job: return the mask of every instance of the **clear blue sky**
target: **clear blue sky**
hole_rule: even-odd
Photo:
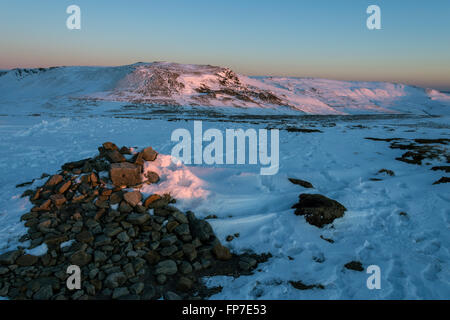
[[[280,75],[324,77],[338,79],[398,81],[450,90],[450,0],[417,1],[413,0],[314,0],[230,0],[226,1],[212,0],[155,1],[57,0],[0,0],[0,68],[49,66],[58,65],[120,65],[143,61],[167,61],[227,66],[238,72],[251,75]],[[380,5],[382,17],[382,30],[370,31],[366,28],[366,7],[371,4]],[[81,6],[81,30],[68,30],[65,25],[67,17],[66,9],[71,3]]]

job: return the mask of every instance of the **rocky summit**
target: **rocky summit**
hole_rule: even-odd
[[[144,183],[157,183],[159,177],[147,181],[143,174],[143,167],[146,161],[154,161],[158,154],[150,147],[134,153],[127,147],[118,148],[113,142],[106,142],[99,149],[99,156],[64,164],[61,171],[49,177],[46,183],[34,190],[27,190],[22,196],[28,196],[34,207],[21,217],[28,231],[20,240],[28,245],[0,255],[0,296],[6,296],[11,299],[63,300],[70,299],[133,299],[201,299],[215,292],[204,286],[201,280],[203,276],[248,274],[270,256],[266,255],[259,256],[250,254],[236,255],[220,243],[211,226],[206,220],[197,218],[193,212],[183,213],[173,205],[177,201],[167,194],[154,194],[144,197],[139,190]],[[70,290],[66,284],[70,274],[66,269],[71,265],[79,266],[81,271],[81,288]],[[27,253],[27,249],[32,249],[45,244],[48,251],[40,256]]]

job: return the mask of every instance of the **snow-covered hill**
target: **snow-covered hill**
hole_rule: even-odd
[[[433,90],[398,84],[382,82],[354,82],[309,78],[277,77],[249,77],[238,74],[227,68],[204,65],[191,65],[161,62],[154,62],[115,67],[64,67],[32,69],[17,69],[0,72],[0,103],[4,103],[40,99],[69,98],[167,105],[255,108],[275,108],[285,107],[309,114],[356,114],[379,113],[448,114],[450,109],[450,95]]]

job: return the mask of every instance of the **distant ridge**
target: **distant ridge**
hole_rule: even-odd
[[[236,73],[228,68],[206,65],[181,64],[166,62],[158,62],[148,63],[140,62],[135,64],[113,67],[98,67],[84,66],[14,69],[0,72],[0,102],[17,101],[21,99],[56,99],[67,98],[84,100],[119,101],[135,103],[182,106],[257,108],[266,108],[284,110],[289,109],[308,114],[366,114],[381,113],[448,114],[450,106],[450,95],[433,89],[427,89],[395,83],[380,82],[341,81],[312,78],[278,77],[250,77]]]

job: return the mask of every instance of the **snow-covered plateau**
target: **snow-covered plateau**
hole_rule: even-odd
[[[338,81],[322,79],[279,77],[249,77],[237,74],[227,68],[156,62],[116,67],[61,67],[45,69],[17,69],[0,72],[0,254],[24,245],[19,240],[27,231],[20,217],[32,208],[30,201],[20,195],[26,190],[43,184],[42,173],[55,174],[64,163],[94,156],[105,141],[136,148],[151,146],[160,153],[156,169],[161,177],[159,184],[145,187],[147,194],[172,191],[179,209],[193,211],[199,218],[214,214],[217,218],[208,220],[219,238],[233,252],[271,253],[272,257],[250,275],[236,278],[224,276],[205,278],[206,285],[224,287],[210,299],[450,299],[450,185],[446,183],[433,184],[449,173],[431,168],[449,166],[450,112],[450,95],[434,90],[392,83]],[[280,129],[279,170],[276,175],[262,176],[258,165],[188,165],[177,169],[169,159],[174,144],[170,134],[181,127],[193,131],[193,120],[202,120],[204,129]],[[347,208],[344,216],[321,228],[310,224],[292,208],[301,193],[321,194],[337,201]],[[369,276],[364,270],[370,265],[378,265],[381,272],[381,289],[369,290],[366,283]],[[321,288],[302,290],[293,287],[289,281],[300,281],[307,285],[320,284]],[[304,179],[315,187],[309,190],[291,183],[288,178]],[[359,272],[343,267],[350,261],[361,261],[364,271]],[[413,153],[427,150],[424,158],[417,161]],[[228,243],[225,238],[236,233],[240,235]],[[15,186],[34,179],[33,184],[22,187]],[[46,252],[35,248],[32,253],[38,255]]]

